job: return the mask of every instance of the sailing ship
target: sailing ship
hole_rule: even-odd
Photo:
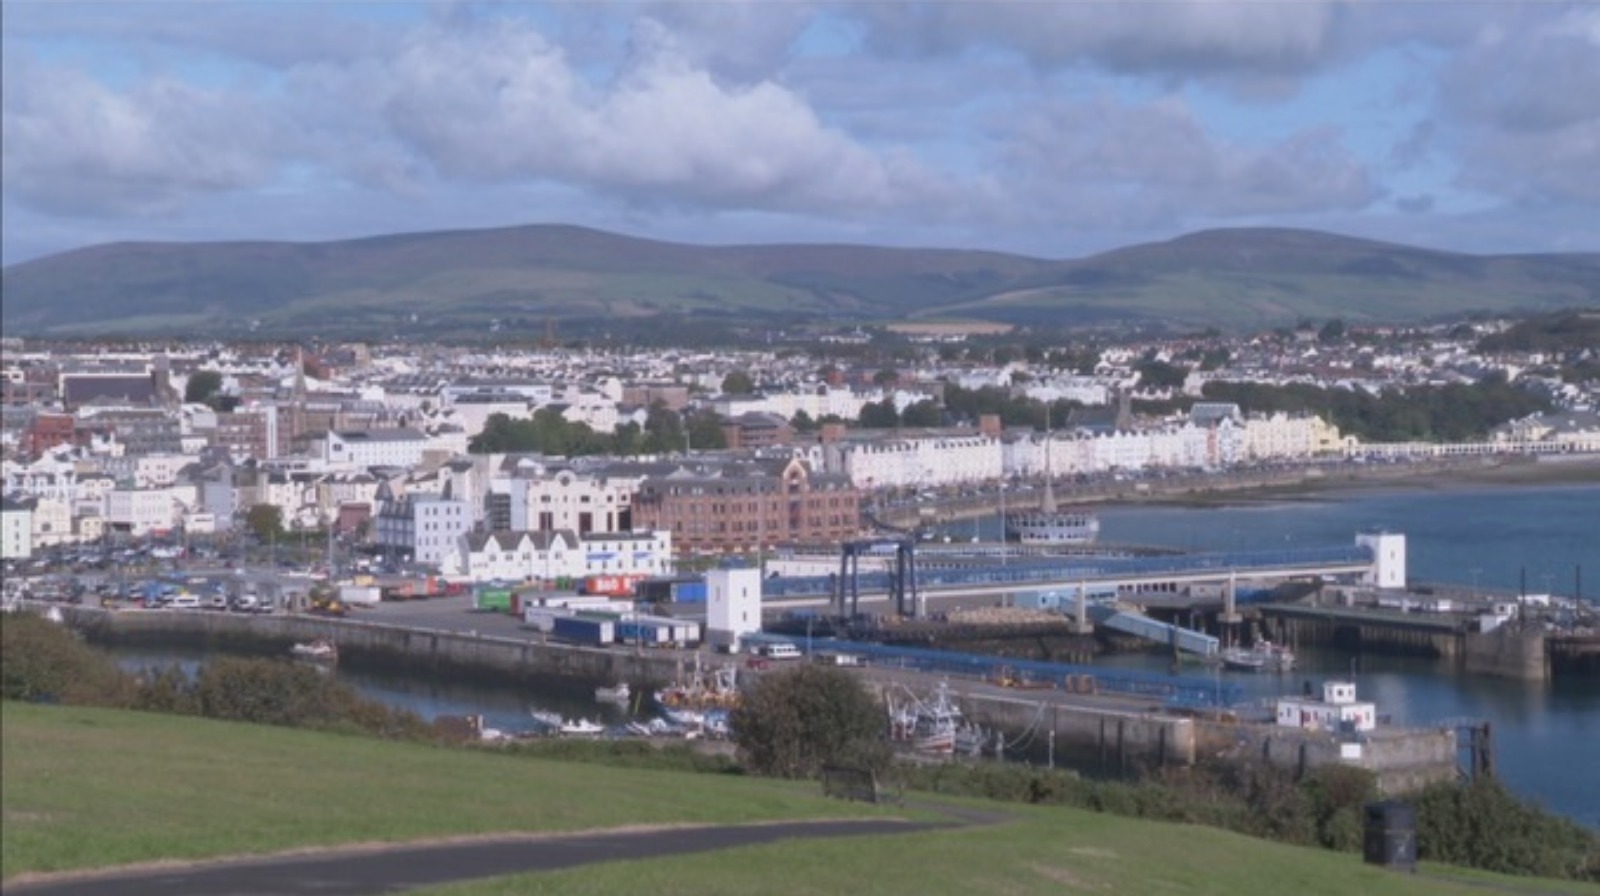
[[[1082,544],[1094,541],[1099,535],[1100,523],[1096,516],[1086,511],[1059,508],[1055,499],[1050,461],[1051,437],[1047,434],[1044,445],[1045,456],[1044,493],[1039,510],[1014,512],[1005,515],[1004,526],[1006,539],[1024,544],[1047,545]]]

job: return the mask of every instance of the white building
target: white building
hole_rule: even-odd
[[[711,644],[728,649],[736,649],[741,638],[745,635],[759,632],[762,624],[761,595],[762,572],[756,568],[719,568],[708,571],[706,576],[707,590],[706,638]]]
[[[33,500],[4,497],[0,499],[0,560],[21,560],[31,557],[33,540]]]
[[[667,531],[580,534],[570,530],[538,530],[464,534],[458,538],[458,567],[465,576],[475,581],[552,581],[563,578],[578,579],[594,576],[656,576],[668,574],[672,569],[671,533]]]
[[[1362,576],[1363,583],[1385,589],[1403,589],[1406,585],[1407,573],[1406,538],[1403,533],[1372,532],[1357,534],[1356,545],[1368,547],[1373,551],[1374,562],[1369,572]]]
[[[1322,699],[1305,696],[1280,697],[1277,704],[1277,722],[1279,726],[1335,732],[1343,730],[1370,731],[1376,727],[1377,717],[1375,703],[1356,701],[1356,687],[1353,682],[1324,682]]]
[[[460,558],[458,539],[473,528],[474,518],[471,506],[467,501],[432,495],[408,495],[397,500],[385,503],[374,519],[374,540],[377,545],[388,550],[409,554],[415,563],[453,566]]]
[[[429,446],[428,437],[418,430],[407,428],[328,432],[321,443],[321,457],[331,469],[347,469],[380,466],[411,468],[422,463],[424,450]]]
[[[173,489],[115,489],[106,496],[105,525],[113,530],[136,536],[167,532],[177,527],[182,519],[183,502]]]
[[[541,468],[532,468],[533,475],[505,480],[503,485],[510,493],[510,525],[512,529],[572,530],[579,533],[630,531],[632,524],[632,503],[639,486],[639,478],[589,475],[563,469],[548,474]]]

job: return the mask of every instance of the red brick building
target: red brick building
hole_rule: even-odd
[[[634,500],[635,525],[640,528],[669,530],[676,551],[754,551],[758,545],[799,542],[827,543],[857,536],[861,529],[859,492],[843,474],[814,474],[799,460],[750,462],[700,470],[681,469],[669,474],[644,479]]]

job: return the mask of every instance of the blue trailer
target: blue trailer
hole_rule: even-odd
[[[617,622],[614,617],[583,614],[568,616],[559,616],[554,619],[551,633],[554,637],[571,642],[588,646],[606,646],[615,642]]]

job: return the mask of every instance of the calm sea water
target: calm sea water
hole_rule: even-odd
[[[1600,485],[1576,485],[1340,493],[1318,500],[1217,508],[1115,507],[1101,510],[1102,538],[1111,542],[1169,545],[1197,549],[1231,549],[1283,544],[1308,546],[1347,543],[1361,530],[1378,529],[1406,533],[1409,578],[1513,591],[1546,592],[1595,600],[1600,593]],[[1400,723],[1425,724],[1466,718],[1488,720],[1494,728],[1500,776],[1515,792],[1600,830],[1600,676],[1571,676],[1546,684],[1457,675],[1446,663],[1406,658],[1364,657],[1355,666],[1358,692]],[[1352,656],[1319,650],[1301,657],[1301,669],[1289,676],[1229,676],[1252,696],[1270,696],[1299,688],[1304,680],[1351,673]]]

